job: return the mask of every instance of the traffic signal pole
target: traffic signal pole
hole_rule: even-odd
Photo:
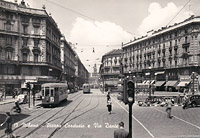
[[[134,104],[129,104],[129,138],[132,138],[132,105]]]

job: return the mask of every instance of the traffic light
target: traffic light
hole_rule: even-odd
[[[27,90],[31,91],[29,90],[31,90],[31,86],[30,83],[26,83],[26,86]]]
[[[126,77],[123,81],[123,94],[122,92],[123,96],[123,101],[126,105],[128,103],[127,94],[127,79]]]
[[[133,104],[135,101],[135,85],[133,81],[132,80],[128,80],[127,85],[127,96],[129,104]]]

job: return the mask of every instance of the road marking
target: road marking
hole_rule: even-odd
[[[184,122],[197,128],[200,129],[200,127],[187,121],[182,119],[178,117],[173,115],[174,118],[175,116],[175,118]],[[154,108],[152,108],[163,113],[167,114],[167,113],[161,110]]]
[[[154,136],[143,124],[132,115],[132,118],[138,122],[148,133],[152,138],[154,138]],[[121,105],[113,98],[111,98],[115,100],[114,101],[120,106],[128,113],[130,112],[128,111]]]

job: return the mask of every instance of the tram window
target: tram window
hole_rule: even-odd
[[[58,87],[54,88],[55,94],[55,96],[58,95],[58,88],[56,88]]]
[[[52,88],[51,91],[51,96],[54,96],[54,92]]]
[[[42,96],[44,96],[44,89],[42,89]]]
[[[45,96],[49,96],[49,87],[46,87],[45,90]]]

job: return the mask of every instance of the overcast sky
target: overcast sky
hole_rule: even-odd
[[[117,49],[121,48],[121,44],[129,42],[129,41],[146,34],[146,32],[153,29],[156,30],[170,23],[171,24],[182,21],[187,18],[191,15],[200,16],[200,0],[132,0],[25,0],[31,8],[41,9],[43,5],[45,5],[47,13],[51,13],[52,18],[53,17],[61,31],[65,36],[67,41],[73,43],[75,47],[79,57],[89,72],[93,72],[93,67],[95,63],[99,66],[102,56],[103,55],[113,49]],[[171,23],[170,21],[176,16],[176,17]],[[181,11],[177,16],[177,14],[181,9]],[[19,3],[22,0],[18,0]],[[188,4],[185,6],[186,2]]]

